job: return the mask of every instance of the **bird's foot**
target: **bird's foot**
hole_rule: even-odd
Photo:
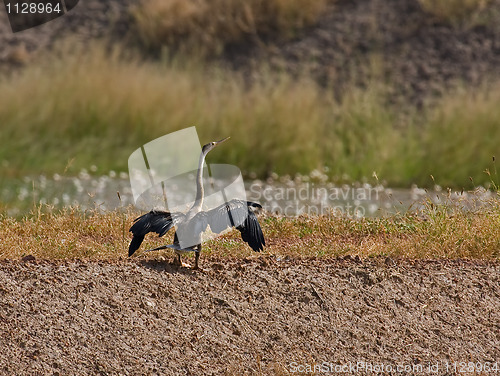
[[[180,262],[180,263],[176,260],[172,263],[175,265],[180,268],[182,267],[183,268],[191,268],[193,267],[189,264],[184,262]]]
[[[175,258],[173,262],[173,266],[174,265],[180,268],[180,267],[187,268],[191,268],[191,265],[187,263],[182,262],[182,261],[177,258]]]
[[[206,272],[209,270],[199,267],[198,265],[194,265],[192,268],[192,270],[195,270],[201,272]]]

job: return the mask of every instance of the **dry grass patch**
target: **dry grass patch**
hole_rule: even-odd
[[[488,5],[489,0],[434,0],[418,0],[423,10],[441,22],[454,24],[458,22],[473,18],[473,16],[483,10]]]
[[[490,205],[477,212],[467,212],[457,207],[429,204],[421,213],[371,219],[365,218],[357,220],[344,217],[324,216],[302,216],[295,218],[288,218],[266,214],[259,216],[266,239],[267,246],[264,253],[282,257],[336,257],[348,255],[365,258],[383,256],[413,258],[441,258],[500,259],[500,208],[498,200]],[[131,237],[128,230],[137,213],[131,210],[124,212],[113,212],[102,214],[92,211],[82,212],[76,209],[68,209],[57,212],[44,212],[40,209],[27,217],[18,220],[7,217],[0,217],[0,258],[18,258],[31,254],[38,258],[54,259],[69,258],[114,259],[127,257],[128,244]],[[235,230],[205,244],[203,255],[226,258],[258,256],[240,239],[240,233]],[[160,239],[154,233],[146,238],[141,250],[172,242],[172,233]],[[145,254],[138,251],[138,257],[155,258],[159,253]],[[173,255],[168,251],[161,253],[170,259]]]
[[[218,54],[225,45],[261,35],[275,33],[288,37],[303,27],[313,24],[324,10],[329,0],[251,0],[247,1],[239,0],[145,0],[131,11],[135,20],[138,34],[141,40],[147,47],[154,48],[166,46],[179,48],[182,44],[184,50],[191,52],[196,51],[205,54]]]
[[[96,212],[81,211],[75,208],[65,209],[61,211],[53,212],[39,207],[37,211],[28,216],[18,220],[8,217],[4,217],[0,219],[1,226],[0,237],[2,241],[0,248],[0,258],[16,258],[31,254],[39,258],[53,259],[72,258],[117,258],[124,254],[124,247],[128,239],[124,240],[123,230],[124,222],[124,214],[113,212],[105,214],[100,214]]]

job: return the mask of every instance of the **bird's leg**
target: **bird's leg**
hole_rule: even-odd
[[[181,254],[178,252],[176,252],[177,257],[174,260],[174,264],[179,266],[180,267],[190,268],[191,266],[190,264],[184,263],[181,260]]]
[[[193,269],[198,270],[200,269],[198,264],[201,250],[201,244],[199,244],[196,249],[195,252],[195,265]]]
[[[180,254],[177,252],[175,252],[175,256],[173,262],[173,264],[179,266],[181,265],[181,261]]]

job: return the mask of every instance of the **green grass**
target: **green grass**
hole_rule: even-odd
[[[485,88],[469,91],[463,89],[441,99],[427,117],[421,137],[421,163],[419,177],[415,182],[421,185],[425,185],[429,182],[428,174],[433,175],[440,186],[451,186],[459,184],[467,185],[467,179],[471,179],[469,185],[478,184],[489,184],[498,185],[498,178],[494,161],[494,157],[500,154],[500,146],[498,142],[500,138],[500,109],[497,104],[500,100],[500,86],[498,83],[489,89]],[[485,173],[488,169],[490,174]],[[424,171],[423,166],[427,166]]]
[[[169,63],[162,66],[138,62],[118,55],[106,57],[102,48],[96,48],[90,52],[78,53],[22,70],[18,76],[0,81],[0,118],[2,139],[12,140],[0,152],[0,160],[7,175],[62,172],[69,166],[68,175],[95,164],[100,172],[111,170],[126,170],[129,154],[146,142],[173,131],[196,124],[202,143],[230,135],[232,141],[210,155],[211,161],[237,164],[243,170],[264,177],[274,172],[281,174],[309,173],[313,169],[330,166],[332,176],[347,171],[349,160],[361,145],[354,131],[380,143],[384,133],[391,133],[389,116],[377,113],[378,119],[373,116],[369,107],[365,112],[366,103],[376,99],[376,94],[359,92],[345,99],[353,111],[337,106],[332,97],[307,78],[294,80],[285,75],[266,73],[262,80],[249,87],[239,75],[214,68],[180,62]],[[362,165],[371,160],[371,155],[355,155],[358,172],[351,176],[356,179],[365,174],[370,175],[376,164]],[[386,112],[379,106],[376,111]]]
[[[437,105],[418,114],[410,112],[402,115],[384,104],[384,86],[375,82],[367,89],[348,88],[339,102],[334,99],[330,89],[321,89],[308,77],[291,78],[284,74],[263,72],[261,78],[250,85],[238,74],[198,63],[177,60],[161,63],[145,63],[119,52],[108,55],[101,46],[91,46],[87,51],[59,52],[58,58],[49,58],[0,80],[0,138],[6,141],[0,150],[0,171],[3,176],[18,177],[28,174],[53,173],[74,175],[83,168],[97,166],[96,174],[106,173],[111,170],[126,171],[129,154],[148,141],[177,130],[196,125],[202,143],[230,136],[232,140],[209,156],[210,163],[228,163],[238,165],[245,173],[265,178],[273,173],[281,175],[307,174],[316,169],[323,171],[334,181],[355,181],[370,180],[375,171],[381,182],[394,186],[409,186],[414,183],[424,186],[434,186],[430,175],[436,176],[436,184],[466,187],[490,183],[491,177],[483,172],[487,169],[493,171],[492,156],[499,155],[500,123],[500,83],[475,91],[450,92]]]
[[[265,255],[300,258],[317,257],[323,258],[351,256],[368,257],[421,258],[425,259],[446,258],[461,258],[491,260],[500,260],[500,202],[497,196],[479,210],[463,210],[455,200],[438,205],[430,203],[418,212],[379,218],[352,219],[347,217],[327,216],[302,216],[295,218],[287,218],[263,213],[259,218],[266,240]],[[77,209],[51,210],[47,207],[37,206],[28,216],[18,219],[0,215],[0,258],[18,258],[31,254],[38,258],[51,259],[85,258],[90,259],[116,259],[126,257],[130,235],[127,230],[138,213],[131,209],[104,213],[96,211],[81,211]],[[204,245],[204,256],[215,258],[236,258],[256,256],[240,238],[239,232],[235,230],[223,236],[210,241]],[[172,233],[161,239],[153,233],[146,237],[142,249],[152,248],[172,241]],[[171,258],[173,253],[168,252],[149,254],[137,253],[139,258],[157,257],[161,254]]]

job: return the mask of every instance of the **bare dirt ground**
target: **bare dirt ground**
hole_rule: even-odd
[[[130,374],[197,375],[287,374],[328,361],[330,367],[354,365],[364,361],[369,366],[415,367],[409,374],[428,374],[429,362],[441,374],[451,374],[453,362],[500,362],[500,264],[496,262],[450,261],[421,261],[381,259],[362,261],[352,259],[318,260],[278,259],[270,256],[251,259],[229,260],[203,259],[204,272],[177,269],[167,262],[151,260],[93,261],[0,261],[0,374],[11,375],[126,375]],[[346,374],[376,374],[360,368]]]

